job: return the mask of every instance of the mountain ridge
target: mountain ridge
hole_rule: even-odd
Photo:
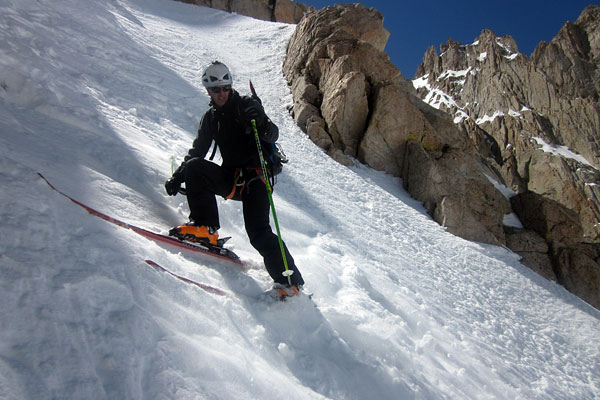
[[[477,150],[487,161],[497,180],[514,190],[513,207],[525,226],[525,230],[508,228],[509,235],[523,235],[529,230],[539,235],[549,245],[546,252],[537,252],[517,245],[526,262],[549,278],[557,280],[595,305],[600,305],[599,223],[600,219],[600,108],[599,104],[600,44],[596,33],[600,28],[600,6],[588,6],[574,23],[567,22],[550,42],[541,42],[529,58],[520,53],[513,38],[509,36],[497,37],[491,30],[484,30],[472,44],[464,45],[450,40],[441,46],[442,54],[438,55],[433,46],[428,49],[413,81],[419,95],[427,103],[452,115],[456,124],[472,139]],[[575,251],[585,255],[583,260],[573,263]],[[546,210],[539,219],[541,209]],[[577,250],[568,250],[569,245]]]

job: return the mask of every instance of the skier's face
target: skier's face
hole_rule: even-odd
[[[209,94],[214,104],[218,107],[222,107],[227,102],[229,95],[231,91],[231,86],[227,85],[228,86],[219,86],[207,89]]]

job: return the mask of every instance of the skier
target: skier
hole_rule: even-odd
[[[217,60],[206,67],[201,80],[211,99],[210,108],[202,117],[196,139],[182,163],[165,185],[168,194],[174,196],[179,192],[182,182],[186,183],[185,192],[190,210],[189,222],[170,231],[177,237],[217,245],[220,226],[216,196],[242,201],[245,227],[251,244],[262,255],[266,269],[275,282],[274,288],[278,296],[283,297],[297,295],[302,288],[304,281],[287,247],[283,244],[288,270],[293,272],[290,277],[284,276],[285,266],[278,238],[272,231],[269,220],[269,201],[256,142],[251,123],[254,119],[262,143],[274,143],[279,137],[278,128],[267,117],[259,100],[249,96],[242,96],[232,88],[232,76],[227,66]],[[209,161],[204,159],[213,141],[220,151],[222,166],[211,162],[215,149]]]

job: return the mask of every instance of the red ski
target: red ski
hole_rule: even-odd
[[[223,247],[215,246],[207,244],[185,242],[173,237],[153,232],[122,221],[107,215],[80,202],[53,186],[39,171],[38,174],[48,185],[52,189],[73,202],[83,208],[91,214],[121,227],[132,230],[137,233],[145,237],[155,241],[165,243],[196,252],[202,253],[214,257],[225,260],[242,269],[246,269],[244,264],[236,254],[232,251]]]
[[[152,260],[148,259],[144,261],[154,268],[160,271],[165,272],[170,275],[186,283],[192,284],[210,293],[211,293],[223,296],[227,296],[227,293],[220,289],[201,283],[192,280],[181,276],[174,273],[168,270]]]

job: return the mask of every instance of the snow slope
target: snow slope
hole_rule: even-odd
[[[0,399],[369,399],[594,399],[600,392],[600,313],[553,283],[544,280],[518,263],[518,257],[504,249],[465,241],[444,231],[401,188],[399,180],[360,166],[348,169],[332,161],[296,128],[285,107],[293,102],[280,68],[293,26],[264,22],[167,0],[0,0],[0,237]],[[93,216],[50,189],[37,175],[38,170],[62,190],[90,206],[131,223],[163,232],[188,218],[185,198],[165,196],[163,183],[171,175],[171,158],[177,165],[189,147],[208,98],[199,81],[203,67],[216,58],[231,66],[237,90],[247,94],[247,80],[252,79],[270,116],[280,127],[283,145],[291,160],[279,179],[274,196],[282,231],[318,307],[301,298],[274,305],[261,300],[259,295],[271,285],[258,256],[245,237],[239,203],[221,200],[222,235],[232,235],[231,247],[253,267],[245,273],[180,249],[160,245]],[[214,295],[147,266],[149,258],[181,276],[225,290],[228,296]]]

